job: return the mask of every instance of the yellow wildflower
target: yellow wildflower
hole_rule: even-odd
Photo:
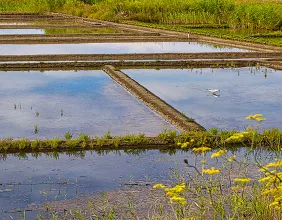
[[[255,115],[250,115],[246,117],[246,120],[251,120],[249,119],[254,120],[255,120],[259,122],[266,120],[266,118],[262,118],[262,114],[253,114]]]
[[[260,194],[265,195],[266,195],[274,193],[275,190],[273,189],[266,189]]]
[[[240,133],[236,133],[230,137],[226,139],[226,142],[238,142],[243,140],[244,136],[246,133],[247,132],[242,132]]]
[[[219,169],[215,169],[213,166],[211,169],[203,169],[202,172],[210,175],[218,174],[220,171]]]
[[[178,141],[177,146],[181,146],[183,144],[179,142]]]
[[[281,204],[277,201],[272,202],[270,205],[269,203],[269,207],[280,205]]]
[[[217,151],[217,152],[212,154],[211,157],[212,158],[220,157],[224,154],[227,153],[227,150],[221,150]]]
[[[183,205],[187,204],[187,200],[186,202],[185,198],[177,196],[174,196],[170,198],[171,203],[173,201],[174,201]]]
[[[187,148],[190,143],[188,142],[186,142],[182,144],[181,147],[182,149]]]
[[[273,177],[267,176],[269,177],[264,177],[259,179],[258,182],[266,182],[273,179]]]
[[[237,155],[234,155],[227,159],[228,162],[231,162],[235,160],[236,156]]]
[[[166,187],[162,184],[156,184],[152,187],[155,188],[161,188],[165,189]]]
[[[274,167],[278,167],[282,166],[282,160],[272,163],[270,163],[265,166],[267,168]]]
[[[249,182],[252,180],[249,178],[235,178],[234,181],[236,183],[240,183],[244,184]]]
[[[201,160],[201,163],[204,164],[208,161],[205,160]]]
[[[193,148],[193,151],[196,152],[206,152],[211,150],[211,148],[204,146],[197,148]]]

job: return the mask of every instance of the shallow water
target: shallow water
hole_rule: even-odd
[[[45,34],[45,33],[44,29],[0,29],[0,35],[17,35],[32,34],[36,34],[40,35]]]
[[[76,136],[81,132],[85,133],[92,136],[100,136],[105,134],[109,129],[112,134],[118,135],[132,133],[138,134],[143,133],[149,135],[155,135],[164,129],[174,129],[174,127],[162,119],[115,82],[106,74],[103,71],[93,70],[87,71],[50,71],[42,72],[36,71],[24,72],[18,71],[0,72],[0,138],[24,138],[39,139],[59,137],[63,138],[64,134],[69,131]],[[38,134],[34,134],[34,126],[37,125],[39,130]],[[35,116],[38,111],[39,117]]]
[[[3,55],[22,55],[45,54],[112,54],[110,53],[120,54],[127,53],[125,54],[140,53],[178,53],[185,52],[189,53],[210,52],[242,52],[247,50],[236,49],[238,48],[218,47],[213,45],[194,42],[163,42],[159,43],[147,42],[141,43],[93,43],[71,44],[47,44],[49,45],[31,44],[27,45],[21,44],[6,44],[0,45],[0,53]]]
[[[222,129],[233,129],[244,130],[249,124],[255,125],[253,122],[244,120],[246,116],[252,114],[261,113],[268,119],[259,126],[262,128],[270,128],[277,127],[282,129],[282,100],[281,93],[282,71],[276,71],[262,67],[257,71],[253,68],[245,67],[247,68],[223,69],[212,69],[208,68],[188,70],[189,69],[168,69],[156,70],[150,69],[128,70],[124,70],[124,72],[180,111],[193,118],[206,128],[216,127]],[[218,97],[213,96],[207,89],[219,89]]]
[[[9,220],[8,215],[13,215],[14,209],[26,209],[33,205],[33,203],[43,203],[47,201],[58,201],[67,199],[71,199],[79,195],[101,192],[107,190],[117,189],[125,183],[135,183],[139,181],[151,183],[162,182],[169,182],[175,180],[172,170],[177,170],[186,176],[195,172],[192,168],[187,168],[183,161],[184,159],[188,159],[189,163],[195,163],[199,165],[201,158],[196,158],[194,154],[190,152],[175,151],[167,152],[161,152],[157,150],[151,150],[143,152],[136,150],[131,150],[127,151],[115,151],[103,152],[87,151],[77,155],[55,154],[53,156],[41,155],[34,157],[30,154],[20,157],[9,155],[0,160],[0,217],[4,217]],[[264,151],[257,155],[258,160],[262,162],[273,160],[274,153]],[[247,149],[241,149],[235,153],[239,161],[247,154]],[[253,172],[254,167],[249,166],[250,177],[255,178],[257,174]],[[207,166],[216,166],[216,160],[207,160]],[[236,177],[242,175],[243,168],[236,171]],[[252,156],[249,157],[248,163],[253,164]],[[208,153],[206,158],[210,158],[210,153]],[[27,216],[32,215],[32,213],[27,213]],[[231,151],[228,156],[232,155]],[[222,162],[220,158],[218,162]]]
[[[95,34],[116,33],[120,33],[123,31],[119,31],[115,29],[107,28],[52,28],[48,29],[0,29],[0,35],[25,35],[36,34],[40,35],[53,34]],[[0,25],[1,27],[1,22]]]

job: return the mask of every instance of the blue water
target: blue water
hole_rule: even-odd
[[[216,127],[222,129],[234,129],[243,130],[249,125],[256,126],[257,124],[250,121],[246,121],[245,116],[252,114],[261,113],[268,119],[259,125],[262,128],[271,128],[276,127],[282,129],[282,95],[282,86],[282,71],[276,71],[262,67],[259,71],[254,68],[245,67],[247,68],[223,69],[212,69],[208,68],[188,70],[189,69],[168,69],[156,70],[152,69],[124,70],[124,72],[180,111],[193,118],[206,128]],[[207,89],[219,89],[218,97],[213,96]]]
[[[0,29],[0,35],[17,35],[34,34],[39,34],[37,35],[45,34],[45,33],[44,29]],[[1,45],[0,49],[2,47]]]
[[[187,167],[182,160],[187,159],[190,164],[196,164],[200,167],[201,156],[196,157],[192,152],[167,152],[155,150],[150,150],[143,152],[136,150],[126,151],[99,152],[89,151],[83,152],[81,157],[62,153],[53,155],[52,157],[44,154],[33,157],[30,153],[19,158],[12,155],[0,158],[0,218],[9,219],[11,215],[16,219],[15,209],[31,209],[37,206],[33,203],[42,204],[48,201],[56,201],[72,199],[79,195],[86,195],[109,190],[118,189],[125,183],[134,183],[139,181],[154,184],[171,182],[176,180],[172,170],[178,170],[179,174],[184,176],[189,181],[188,174],[194,174],[195,170]],[[231,179],[245,175],[247,175],[252,178],[258,178],[258,169],[254,162],[252,155],[247,156],[248,149],[240,149],[239,151],[233,152],[228,152],[227,157],[236,154],[238,162],[248,157],[248,170],[247,174],[243,165],[241,168],[234,164],[234,168],[237,172],[231,172]],[[274,160],[275,154],[267,151],[257,152],[257,160],[263,163]],[[223,160],[208,159],[212,153],[207,153],[207,167],[213,166],[220,168]],[[36,219],[28,216],[36,215],[36,213],[27,212],[27,219]]]
[[[111,53],[118,54],[149,53],[179,53],[183,52],[188,53],[211,52],[243,52],[247,50],[241,50],[241,49],[225,47],[217,47],[213,45],[206,44],[194,42],[162,42],[158,43],[148,42],[141,43],[93,43],[71,44],[31,44],[27,45],[23,44],[6,44],[0,45],[0,51],[1,55],[23,55],[46,54],[113,54]]]
[[[174,127],[162,119],[110,78],[104,71],[92,70],[88,71],[50,71],[42,72],[36,71],[24,72],[18,71],[0,72],[0,138],[22,138],[41,139],[58,137],[63,138],[65,133],[69,131],[76,137],[82,132],[92,136],[99,136],[103,135],[109,131],[113,134],[117,135],[133,133],[137,134],[144,133],[150,136],[156,135],[164,129],[174,129]],[[37,125],[39,130],[38,134],[34,134],[34,126]],[[35,116],[38,111],[39,117]]]

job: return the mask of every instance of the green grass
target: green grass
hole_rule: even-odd
[[[52,11],[61,12],[78,16],[114,21],[123,22],[133,21],[136,24],[174,30],[185,31],[217,37],[281,46],[282,44],[281,34],[277,35],[272,31],[282,30],[282,3],[275,1],[241,0],[147,0],[51,0],[2,0],[0,3],[0,11],[31,12],[43,12]],[[267,36],[251,36],[252,32],[269,34]],[[53,30],[48,33],[59,34],[62,30]],[[73,29],[63,33],[74,33]],[[113,33],[106,29],[104,33]]]
[[[236,147],[250,147],[253,142],[256,147],[271,149],[281,145],[282,132],[278,129],[265,130],[261,133],[251,130],[249,135],[245,135],[244,140],[233,141],[228,142],[227,139],[238,132],[236,131],[221,131],[215,128],[208,131],[190,131],[179,134],[175,131],[171,130],[163,130],[157,137],[151,138],[147,137],[143,134],[135,135],[113,136],[108,133],[102,137],[93,138],[83,133],[81,133],[77,139],[71,140],[72,134],[67,132],[65,135],[66,140],[63,140],[56,138],[48,140],[36,140],[32,141],[27,139],[15,140],[8,138],[9,139],[0,140],[0,153],[38,152],[67,151],[77,150],[108,149],[150,149],[151,147],[158,148],[162,148],[179,149],[184,147],[180,146],[184,143],[189,142],[188,149],[201,146],[206,145],[212,148],[225,147],[233,148]]]
[[[257,28],[278,29],[282,27],[282,4],[278,2],[268,1],[259,1],[251,0],[247,1],[233,0],[146,0],[92,0],[94,1],[65,0],[2,0],[0,4],[0,11],[42,12],[51,11],[60,11],[80,16],[109,20],[131,20],[164,24],[206,24],[219,25],[226,24],[231,27]]]

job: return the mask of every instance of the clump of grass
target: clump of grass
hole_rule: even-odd
[[[38,140],[34,140],[36,141],[31,141],[30,145],[31,149],[35,150],[36,149],[41,145],[41,142]]]
[[[113,139],[113,137],[110,132],[110,130],[106,131],[108,132],[102,137],[105,139]]]
[[[70,148],[75,148],[79,146],[80,140],[70,140],[66,142],[66,145]]]
[[[91,138],[89,136],[83,133],[80,133],[80,134],[78,138],[79,141],[87,141]]]
[[[168,140],[168,139],[172,140],[177,137],[177,132],[174,130],[169,130],[165,129],[160,133],[159,133],[157,137],[164,140]]]
[[[39,112],[37,110],[36,115],[37,118],[39,116]]]
[[[113,143],[114,147],[118,148],[120,144],[121,141],[120,138],[116,138],[112,140],[112,145]]]
[[[208,134],[209,133],[213,135],[217,135],[219,131],[218,132],[218,128],[212,128],[208,130]]]
[[[61,140],[58,138],[54,138],[50,140],[46,140],[46,142],[45,142],[47,147],[49,147],[53,149],[55,149],[59,147],[60,145]]]
[[[66,132],[64,136],[66,140],[71,140],[73,136],[73,134],[69,131],[67,132]]]
[[[28,140],[26,139],[23,139],[19,140],[14,143],[13,143],[19,150],[23,150],[27,147],[29,146]]]
[[[143,143],[147,143],[148,142],[148,138],[145,137],[145,134],[140,134],[138,135],[128,135],[120,137],[123,140],[128,140],[130,144],[134,145]]]
[[[97,146],[101,146],[100,147],[104,146],[105,142],[106,141],[102,138],[97,138],[96,141]]]

